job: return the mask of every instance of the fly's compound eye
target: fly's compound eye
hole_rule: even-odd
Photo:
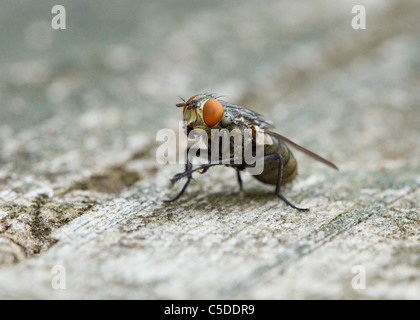
[[[212,127],[218,123],[222,118],[224,114],[224,110],[223,107],[219,101],[213,98],[210,98],[204,105],[203,110],[203,114],[204,122],[205,122],[207,126]]]

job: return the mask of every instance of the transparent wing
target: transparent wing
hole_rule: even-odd
[[[303,152],[309,156],[323,163],[328,166],[337,170],[339,170],[337,166],[335,164],[328,160],[301,146],[292,141],[286,137],[283,136],[277,133],[267,130],[264,131],[264,132],[277,138],[283,141],[297,149]]]

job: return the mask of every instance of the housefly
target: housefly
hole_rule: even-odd
[[[252,176],[265,184],[276,185],[275,194],[289,206],[300,211],[308,211],[309,209],[297,207],[284,197],[281,192],[281,186],[291,181],[296,177],[297,171],[297,162],[293,154],[288,147],[291,146],[299,150],[330,167],[338,170],[337,166],[331,162],[301,146],[295,143],[289,139],[273,131],[273,126],[270,122],[263,119],[261,115],[245,107],[224,101],[214,94],[197,94],[186,100],[175,105],[183,108],[183,117],[186,124],[187,136],[192,130],[199,129],[204,130],[207,134],[210,142],[210,133],[212,129],[216,129],[220,130],[224,129],[231,130],[238,129],[242,132],[247,129],[252,131],[252,140],[253,149],[255,150],[256,141],[255,137],[257,132],[263,132],[264,137],[264,141],[268,140],[271,142],[263,145],[263,158],[264,166],[262,172]],[[242,171],[253,166],[246,163],[237,164],[234,160],[233,153],[234,146],[230,145],[232,159],[222,159],[221,154],[218,160],[203,164],[194,169],[188,155],[186,160],[185,171],[174,176],[171,180],[172,185],[182,178],[186,177],[187,179],[182,189],[173,199],[165,200],[167,202],[172,202],[178,199],[184,192],[188,186],[192,178],[192,173],[197,172],[204,173],[211,167],[219,165],[224,165],[234,168],[237,173],[237,177],[240,189],[242,190],[241,170]]]

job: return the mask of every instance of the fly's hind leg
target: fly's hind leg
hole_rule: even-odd
[[[280,191],[283,175],[284,167],[282,158],[280,154],[276,154],[278,155],[279,163],[279,167],[278,178],[275,192],[278,197],[282,200],[288,205],[293,208],[299,211],[309,211],[309,209],[307,208],[301,208],[297,207],[294,205],[283,196]]]

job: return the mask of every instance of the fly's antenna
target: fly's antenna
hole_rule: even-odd
[[[184,103],[179,103],[175,105],[178,107],[183,107],[187,104],[186,103],[185,99],[180,96],[178,96],[183,102]]]

